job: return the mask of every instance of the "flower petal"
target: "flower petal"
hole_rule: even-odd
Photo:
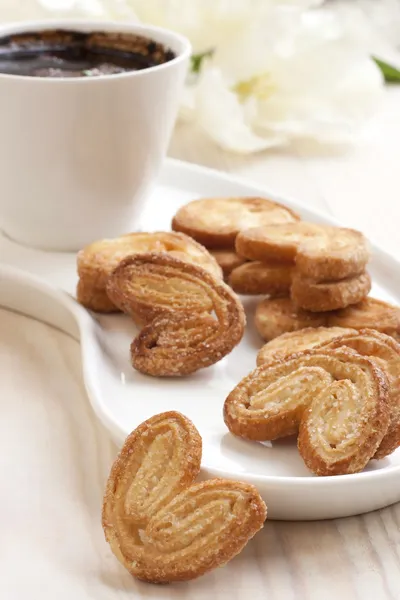
[[[262,150],[282,144],[285,140],[285,136],[273,134],[263,137],[256,135],[245,121],[245,109],[239,102],[236,95],[228,89],[222,78],[220,71],[214,68],[204,70],[201,76],[196,91],[196,108],[197,122],[204,131],[216,142],[225,149],[240,153],[248,153]]]

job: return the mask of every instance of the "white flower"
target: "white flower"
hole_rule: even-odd
[[[36,17],[43,16],[54,18],[83,18],[106,19],[135,19],[135,14],[129,5],[129,0],[19,0],[21,15],[24,8],[25,18],[29,18],[28,11],[28,5],[30,12],[35,13]],[[16,0],[11,0],[14,4]],[[0,0],[1,3],[5,0]]]
[[[346,143],[353,142],[359,134],[361,126],[375,111],[382,96],[383,84],[381,73],[369,56],[366,48],[348,25],[344,27],[332,16],[322,11],[308,12],[276,8],[269,10],[268,20],[249,24],[236,38],[216,47],[213,56],[203,62],[203,67],[197,81],[187,89],[184,105],[184,116],[193,120],[217,143],[226,149],[240,153],[246,153],[293,142]]]
[[[125,0],[127,4],[134,9],[139,19],[144,22],[172,29],[186,35],[190,40],[195,52],[202,52],[214,47],[224,46],[225,42],[233,39],[253,23],[263,17],[272,5],[286,4],[304,7],[319,5],[324,0]]]
[[[226,149],[242,153],[252,152],[265,149],[285,142],[285,136],[273,135],[266,137],[259,136],[248,123],[255,116],[254,106],[241,104],[236,93],[230,90],[223,78],[220,70],[216,68],[207,68],[203,73],[194,94],[192,121],[197,123],[217,144]]]

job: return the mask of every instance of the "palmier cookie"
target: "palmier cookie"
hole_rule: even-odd
[[[358,330],[366,328],[371,328],[386,334],[396,339],[400,339],[400,308],[392,305],[386,302],[369,297],[357,304],[329,314],[329,326],[350,327]]]
[[[234,248],[235,239],[240,230],[258,226],[282,223],[293,223],[299,220],[299,216],[290,209],[278,203],[267,199],[256,197],[222,197],[218,198],[205,198],[192,201],[179,209],[172,221],[172,230],[180,231],[192,237],[208,248]]]
[[[244,310],[237,296],[222,280],[215,278],[200,267],[178,260],[167,254],[151,253],[129,257],[120,263],[108,280],[107,294],[120,309],[147,324],[133,341],[131,347],[131,361],[135,369],[152,376],[179,376],[188,374],[216,363],[229,353],[241,340],[246,322]]]
[[[370,256],[368,245],[364,236],[359,232],[355,230],[303,222],[283,224],[253,228],[248,230],[242,229],[236,240],[236,249],[238,254],[249,259],[262,261],[277,260],[296,263],[296,271],[304,277],[311,278],[316,281],[333,281],[357,275],[363,272]]]
[[[304,311],[295,307],[290,298],[266,298],[257,305],[255,316],[255,325],[258,332],[265,341],[271,340],[279,336],[283,333],[295,331],[309,327],[318,327],[326,325],[326,313],[313,313]]]
[[[286,361],[259,367],[242,380],[226,399],[224,406],[224,421],[231,432],[246,439],[263,441],[273,440],[299,432],[298,445],[300,453],[308,468],[317,475],[334,475],[360,472],[376,452],[388,430],[389,420],[388,397],[388,382],[384,373],[375,362],[349,349],[330,350],[322,348],[317,350],[301,352],[290,357]]]
[[[289,296],[293,272],[293,266],[284,264],[267,264],[257,261],[252,262],[247,262],[233,270],[228,281],[233,290],[237,293],[250,295],[267,294],[270,296]]]
[[[360,354],[372,358],[384,372],[388,378],[389,388],[388,398],[390,417],[388,430],[374,456],[375,459],[381,459],[387,456],[400,446],[400,344],[392,338],[384,334],[371,329],[363,329],[358,332],[350,333],[337,338],[323,341],[321,346],[334,349],[346,347],[355,350]]]
[[[210,250],[210,253],[215,259],[222,270],[225,280],[227,280],[230,274],[233,270],[247,262],[244,258],[240,257],[234,250],[228,249],[223,249],[219,250]]]
[[[353,334],[358,332],[354,329],[337,327],[322,327],[310,327],[285,333],[273,339],[264,345],[259,351],[257,357],[257,366],[268,364],[285,359],[292,354],[306,350],[310,350],[316,347],[319,347],[337,338],[341,338],[347,334]]]
[[[201,454],[201,438],[195,427],[186,417],[176,412],[168,412],[154,416],[143,423],[129,435],[112,467],[104,496],[102,522],[106,539],[116,557],[131,574],[144,581],[155,583],[164,583],[194,579],[226,563],[233,558],[262,527],[266,518],[266,507],[257,490],[251,484],[221,479],[213,479],[195,484],[194,481],[200,470]]]
[[[84,279],[79,279],[76,290],[76,298],[79,303],[92,311],[102,313],[110,313],[119,312],[119,310],[108,297],[105,288],[98,288],[91,285],[90,283],[86,284]]]
[[[222,276],[222,272],[216,261],[205,248],[184,234],[169,232],[141,233],[128,234],[114,239],[105,239],[92,243],[79,252],[77,258],[77,267],[79,278],[77,293],[77,300],[89,309],[100,312],[110,312],[117,310],[110,300],[107,301],[105,288],[109,276],[121,260],[129,255],[153,251],[158,252],[166,252],[177,258],[198,264],[218,277]]]
[[[341,310],[329,312],[311,313],[297,308],[289,298],[265,299],[257,305],[255,317],[255,325],[263,340],[268,341],[285,333],[302,329],[308,327],[317,327],[321,326],[350,328],[358,330],[366,328],[374,329],[397,339],[400,337],[400,309],[385,302],[368,297],[359,303]]]
[[[385,373],[389,383],[389,394],[388,398],[390,414],[390,421],[388,430],[373,458],[380,459],[392,453],[400,444],[400,345],[392,338],[384,334],[371,329],[363,329],[359,331],[337,327],[327,328],[322,327],[315,329],[306,329],[282,335],[265,345],[258,353],[257,362],[258,366],[270,364],[279,360],[283,361],[296,352],[324,347],[333,349],[345,347],[351,348],[360,354],[375,360]]]
[[[303,277],[296,272],[293,276],[290,295],[295,304],[302,309],[314,312],[324,312],[344,308],[350,305],[358,303],[367,296],[371,288],[371,279],[366,271],[360,275],[332,282],[319,282]]]

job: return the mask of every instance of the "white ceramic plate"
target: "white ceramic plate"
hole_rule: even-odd
[[[333,518],[368,512],[400,500],[400,450],[383,461],[371,461],[363,474],[318,478],[309,473],[298,453],[294,439],[270,444],[252,443],[237,439],[228,432],[222,418],[222,405],[227,395],[242,377],[255,367],[256,353],[263,343],[252,326],[252,315],[256,299],[244,299],[249,323],[244,339],[232,353],[218,364],[186,378],[169,380],[151,378],[133,371],[129,361],[129,345],[137,330],[126,316],[92,316],[73,300],[76,279],[74,255],[46,253],[25,248],[0,236],[0,305],[34,317],[57,327],[81,340],[84,377],[89,398],[96,413],[117,443],[121,444],[128,433],[141,422],[153,414],[167,410],[178,410],[193,420],[203,438],[202,477],[221,476],[249,481],[257,486],[267,503],[270,518],[290,520]],[[324,217],[293,202],[216,172],[174,161],[167,161],[157,188],[148,203],[141,225],[142,230],[169,228],[171,217],[180,205],[196,197],[211,195],[264,195],[281,201],[295,209],[306,219],[318,222],[333,223],[332,219]],[[373,295],[400,304],[400,272],[398,262],[375,247],[370,269],[374,282]]]

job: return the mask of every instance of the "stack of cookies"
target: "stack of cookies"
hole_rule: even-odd
[[[311,327],[349,327],[355,329],[372,328],[399,340],[400,334],[400,308],[368,296],[371,286],[371,279],[365,269],[370,256],[367,241],[361,233],[355,230],[303,222],[298,222],[290,225],[278,225],[243,231],[237,236],[236,247],[239,253],[249,258],[261,260],[270,267],[274,262],[276,272],[281,272],[281,280],[290,278],[285,294],[282,284],[281,298],[276,294],[273,287],[263,290],[269,296],[258,304],[255,317],[255,325],[261,336],[268,341],[282,334]]]
[[[186,234],[207,248],[222,268],[225,279],[236,293],[247,295],[268,295],[257,310],[256,325],[262,336],[267,340],[281,333],[304,327],[330,326],[336,312],[352,306],[359,306],[369,293],[371,286],[371,279],[365,269],[370,256],[367,240],[360,232],[350,229],[305,222],[290,209],[278,203],[262,198],[206,198],[190,202],[178,211],[172,221],[172,229]],[[286,328],[280,328],[274,336],[274,319],[270,319],[269,313],[274,313],[276,302],[282,315],[292,314],[287,320]]]
[[[258,261],[252,266],[272,274],[264,283],[260,292],[276,296],[278,291],[283,295],[290,295],[295,305],[301,309],[313,312],[323,312],[341,309],[361,301],[368,295],[371,285],[370,275],[364,271],[370,256],[367,241],[360,232],[349,229],[303,222],[290,223],[292,224],[273,225],[245,230],[238,234],[236,241],[236,249],[241,256]]]
[[[300,220],[299,216],[290,209],[275,202],[263,198],[253,197],[243,198],[206,198],[193,201],[182,207],[175,215],[172,222],[172,229],[186,234],[207,248],[215,258],[222,269],[225,277],[237,293],[265,293],[261,291],[252,292],[255,283],[251,283],[254,278],[254,264],[250,265],[246,256],[242,256],[237,253],[235,247],[235,241],[239,232],[253,227],[295,223]],[[245,281],[243,290],[235,288],[232,284],[232,280],[238,281],[238,287],[242,286],[241,281]],[[263,274],[257,273],[256,278],[259,279]]]
[[[79,280],[77,290],[77,300],[86,307],[97,312],[115,312],[126,309],[108,293],[107,286],[113,272],[123,260],[130,256],[151,253],[166,254],[175,259],[199,266],[211,275],[215,284],[220,286],[222,275],[235,293],[266,296],[257,306],[255,317],[256,328],[264,339],[268,341],[284,333],[311,327],[349,327],[354,329],[371,328],[400,339],[400,309],[368,296],[372,282],[365,269],[369,259],[368,243],[360,232],[350,229],[304,222],[289,208],[271,200],[255,197],[201,198],[188,203],[178,210],[172,221],[172,232],[133,233],[92,243],[78,253],[77,261]],[[143,322],[129,306],[128,312],[142,326]]]

